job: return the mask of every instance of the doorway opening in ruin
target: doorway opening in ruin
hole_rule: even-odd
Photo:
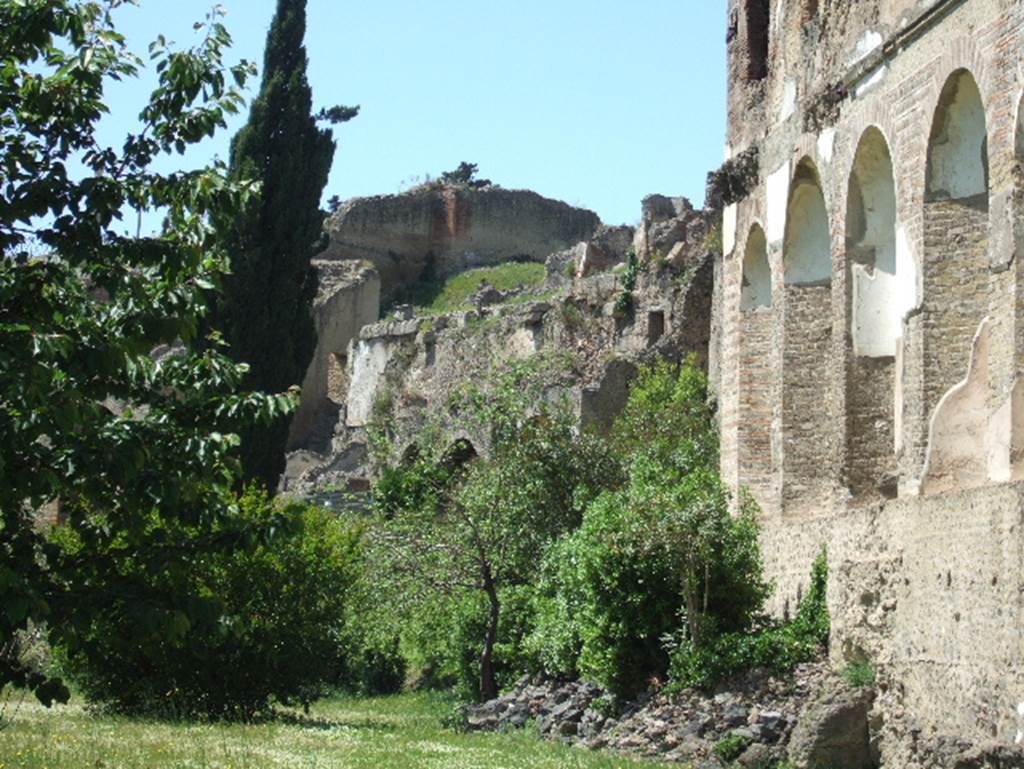
[[[764,494],[770,487],[773,469],[771,446],[771,427],[773,412],[771,389],[773,352],[772,334],[774,326],[771,279],[766,236],[761,226],[755,224],[748,234],[744,255],[739,317],[740,335],[739,391],[740,411],[738,433],[740,485],[749,487],[764,507]]]
[[[658,342],[664,334],[665,330],[665,315],[663,311],[652,311],[648,313],[647,330],[647,340],[648,346],[652,346]]]
[[[755,81],[764,79],[768,73],[769,43],[770,13],[770,0],[746,0],[745,14],[747,50],[746,80]]]
[[[922,272],[923,299],[920,326],[922,371],[920,419],[915,436],[919,447],[916,459],[924,465],[929,423],[941,398],[967,376],[975,334],[988,312],[989,174],[986,115],[980,92],[974,77],[966,70],[957,70],[947,79],[934,114],[928,149],[923,225],[924,245]],[[963,455],[965,473],[976,475],[978,470],[969,466],[985,463],[986,447],[961,445],[955,450]],[[942,447],[932,447],[931,452],[946,450]]]
[[[461,472],[474,460],[478,457],[478,453],[471,441],[465,438],[461,438],[454,441],[444,452],[441,459],[441,466],[450,473],[457,473]]]
[[[887,142],[881,132],[873,126],[862,135],[848,183],[846,226],[847,312],[850,324],[847,340],[846,403],[846,481],[854,499],[890,498],[896,495],[895,436],[896,362],[897,348],[902,339],[902,318],[912,305],[916,282],[912,266],[898,265],[896,230],[896,194],[892,161]]]
[[[832,386],[833,354],[832,334],[833,324],[831,239],[828,215],[818,173],[812,162],[806,159],[797,166],[790,192],[783,249],[784,284],[782,366],[782,438],[783,508],[787,515],[809,512],[827,505],[831,487],[829,481],[832,458],[833,408]]]
[[[346,402],[348,389],[347,356],[339,353],[329,353],[327,364],[327,381],[326,392],[328,400],[337,405],[342,405]]]

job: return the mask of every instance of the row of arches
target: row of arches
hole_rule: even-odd
[[[988,311],[989,171],[985,112],[978,86],[969,72],[960,69],[948,78],[933,118],[928,150],[922,218],[923,252],[917,261],[900,241],[896,177],[890,147],[879,128],[869,127],[860,138],[847,183],[843,258],[834,263],[830,219],[818,170],[809,158],[799,162],[791,178],[781,256],[774,273],[764,230],[756,224],[749,230],[744,251],[740,294],[739,453],[742,483],[755,489],[774,487],[780,480],[782,509],[797,512],[802,506],[819,504],[833,482],[822,461],[841,447],[843,483],[854,498],[892,497],[897,493],[898,455],[904,449],[922,454],[928,449],[926,425],[943,396],[966,376],[975,333]],[[911,391],[918,400],[917,413],[924,415],[903,447],[904,399]],[[845,272],[845,297],[833,291],[835,263]],[[831,397],[834,382],[842,382],[844,397]],[[842,335],[834,334],[833,322],[846,319]],[[838,301],[846,301],[842,312],[834,312]]]

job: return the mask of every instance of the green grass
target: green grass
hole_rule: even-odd
[[[506,290],[522,286],[528,287],[540,285],[546,279],[546,267],[542,264],[527,262],[507,262],[496,266],[473,269],[453,276],[443,283],[420,286],[412,301],[420,314],[439,315],[457,311],[469,297],[479,289],[485,280],[497,289]]]
[[[376,699],[330,699],[317,704],[308,716],[297,715],[272,722],[251,725],[162,723],[93,714],[76,704],[48,710],[27,700],[19,707],[9,702],[5,714],[10,720],[0,727],[0,769],[483,769],[653,769],[664,766],[542,741],[526,730],[505,734],[460,734],[440,727],[440,718],[452,710],[451,701],[437,695],[418,694]]]

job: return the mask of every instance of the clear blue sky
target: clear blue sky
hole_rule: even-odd
[[[716,0],[308,0],[310,80],[317,105],[360,104],[360,117],[335,129],[339,145],[326,195],[348,197],[396,192],[428,173],[435,176],[465,160],[478,163],[482,175],[507,188],[525,188],[595,210],[607,224],[637,221],[640,199],[647,193],[684,194],[701,204],[706,173],[721,163],[725,120],[725,1]],[[158,32],[183,45],[193,42],[191,24],[209,10],[211,0],[141,0],[141,7],[120,10],[119,25],[138,54]],[[228,12],[226,23],[235,38],[234,56],[261,62],[263,43],[276,0],[220,0]],[[111,92],[110,140],[123,134],[125,116],[134,116],[154,82],[151,74]],[[236,120],[229,131],[189,156],[190,161],[226,155],[229,137],[244,118]]]

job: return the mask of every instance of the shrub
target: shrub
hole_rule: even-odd
[[[741,734],[732,734],[722,739],[715,744],[713,749],[717,757],[726,763],[731,763],[738,759],[751,744],[751,739]]]
[[[872,665],[867,662],[855,662],[847,666],[843,671],[843,676],[850,686],[856,688],[874,686],[876,679],[876,674]]]
[[[117,563],[123,578],[134,590],[112,596],[104,612],[96,613],[76,644],[60,649],[68,670],[87,698],[117,711],[171,717],[200,717],[248,719],[269,710],[274,703],[307,705],[323,694],[343,670],[339,653],[346,601],[360,564],[361,530],[337,519],[331,512],[293,502],[273,503],[263,492],[250,491],[240,499],[235,519],[222,526],[216,548],[197,540],[190,528],[153,528],[148,539],[169,554],[161,570],[155,571],[130,558]],[[64,529],[57,533],[57,545],[70,558],[82,545],[72,531]],[[251,544],[233,538],[238,529],[264,532],[260,540]],[[105,556],[119,562],[116,546]]]
[[[571,302],[567,301],[561,305],[561,313],[562,319],[566,327],[572,330],[579,330],[584,324],[584,320],[583,315],[579,308]]]
[[[577,670],[620,694],[635,694],[650,677],[661,677],[668,669],[670,649],[664,639],[683,636],[693,648],[700,648],[717,633],[744,631],[760,610],[768,590],[763,581],[752,506],[745,504],[739,518],[731,517],[728,496],[717,474],[717,447],[713,409],[708,402],[706,376],[691,362],[679,369],[663,362],[642,371],[632,387],[628,403],[613,432],[621,454],[630,458],[626,486],[606,492],[587,506],[580,528],[564,537],[547,555],[538,601],[537,627],[527,644],[549,672],[571,674]]]
[[[782,623],[763,622],[748,632],[722,633],[700,649],[686,642],[679,643],[673,654],[670,669],[670,691],[688,687],[709,687],[729,677],[754,668],[763,668],[778,672],[787,672],[800,663],[812,660],[821,653],[828,641],[830,623],[828,616],[825,592],[827,583],[827,562],[824,551],[815,561],[812,567],[810,589],[800,605],[793,621]]]

